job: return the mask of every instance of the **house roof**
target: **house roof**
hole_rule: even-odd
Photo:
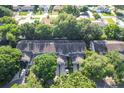
[[[31,10],[35,7],[31,5],[27,5],[21,6],[15,5],[17,6],[13,6],[14,11],[15,10],[19,9],[26,10],[30,10],[31,8]]]
[[[55,5],[57,6],[54,6],[53,10],[56,11],[56,10],[60,10],[64,7],[60,5]]]
[[[83,53],[84,49],[85,51],[86,46],[85,42],[81,40],[24,40],[20,41],[17,45],[17,48],[24,52],[33,52],[33,54],[44,53],[59,53],[63,54],[76,53]]]
[[[97,40],[93,41],[93,43],[95,51],[99,53],[102,52],[104,53],[110,51],[117,51],[123,53],[124,51],[124,42],[123,41],[109,40]]]

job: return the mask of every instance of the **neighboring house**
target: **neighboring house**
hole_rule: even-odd
[[[71,67],[71,68],[74,72],[78,70],[79,70],[80,64],[79,60],[80,61],[83,57],[84,59],[84,52],[86,48],[86,45],[84,41],[80,40],[24,40],[20,41],[17,45],[18,50],[19,49],[25,54],[29,57],[30,57],[31,60],[36,56],[40,54],[49,53],[54,53],[58,56],[57,61],[58,64],[57,65],[56,75],[66,74],[66,71]],[[72,61],[71,66],[67,66],[70,59]]]
[[[53,11],[59,11],[64,8],[63,7],[62,5],[55,5],[53,9]]]
[[[105,54],[110,51],[117,51],[123,54],[124,54],[124,42],[122,41],[108,40],[94,40],[96,41],[92,41],[91,44],[91,50],[98,52],[100,54]]]
[[[111,10],[105,6],[99,6],[96,10],[97,13],[103,13],[101,12],[110,13],[111,11]]]
[[[30,5],[26,5],[22,6],[20,5],[16,5],[18,6],[13,6],[13,10],[16,11],[33,11],[34,6]]]

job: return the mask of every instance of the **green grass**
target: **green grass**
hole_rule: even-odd
[[[103,16],[114,16],[114,14],[110,13],[102,13]]]
[[[97,20],[94,18],[89,18],[89,20],[93,21]]]
[[[115,24],[115,23],[112,18],[105,18],[107,19],[103,19],[105,20],[110,24]]]
[[[27,12],[19,12],[19,15],[21,16],[25,16],[29,13]]]

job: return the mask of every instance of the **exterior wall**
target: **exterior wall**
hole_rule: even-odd
[[[75,61],[73,64],[73,72],[77,72],[78,70],[77,63]]]
[[[57,76],[64,75],[66,74],[65,65],[66,64],[57,64],[56,73]]]

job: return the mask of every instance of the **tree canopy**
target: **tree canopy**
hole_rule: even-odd
[[[70,75],[58,77],[55,81],[55,83],[50,87],[59,88],[95,88],[96,86],[95,82],[94,82],[86,77],[87,76],[82,75],[82,73],[78,72],[70,74],[68,74]]]
[[[124,67],[123,69],[124,65],[124,56],[116,51],[111,51],[113,52],[108,52],[106,55],[106,57],[108,57],[110,63],[113,65],[116,72],[116,73],[114,77],[114,79],[115,79],[117,83],[122,83],[123,81],[122,80],[124,77]]]
[[[5,24],[17,24],[16,20],[14,18],[6,16],[0,18],[0,23]]]
[[[0,17],[8,16],[12,16],[13,15],[13,11],[8,8],[4,7],[5,6],[0,6]]]
[[[107,39],[113,40],[114,39],[118,40],[119,38],[120,33],[121,31],[118,25],[112,24],[108,24],[110,25],[106,25],[104,28],[104,31],[107,36]]]
[[[31,23],[26,23],[21,25],[20,24],[19,30],[20,28],[20,35],[21,35],[26,39],[30,40],[35,39],[35,25]]]
[[[43,24],[39,24],[39,26],[38,24],[35,31],[36,39],[51,39],[52,37],[52,27],[48,25]]]
[[[80,8],[80,12],[84,12],[88,11],[88,6],[83,6]]]
[[[113,65],[111,64],[110,63],[107,57],[102,55],[98,55],[97,53],[93,53],[92,55],[87,57],[83,62],[81,72],[82,70],[82,73],[91,79],[95,81],[103,80],[103,78],[105,78],[107,76],[113,76],[113,73],[115,73],[115,70]]]
[[[34,60],[35,63],[33,67],[33,71],[38,78],[42,81],[43,86],[48,87],[50,86],[51,82],[53,82],[53,78],[55,77],[55,73],[57,64],[57,60],[55,59],[57,59],[55,55],[53,54],[45,54],[37,56],[36,56]]]
[[[67,14],[63,13],[65,14],[60,14],[58,18],[56,19],[54,31],[53,33],[54,37],[60,38],[75,39],[80,39],[80,30],[77,24],[76,18],[74,16]]]
[[[73,5],[68,5],[64,6],[64,7],[62,11],[66,13],[71,14],[74,16],[79,16],[80,12],[80,10],[76,7],[78,6],[73,6],[75,5],[71,6]]]
[[[16,24],[5,24],[1,26],[0,27],[0,38],[5,41],[8,40],[10,42],[10,46],[12,42],[16,42],[17,41],[20,34],[18,27]]]
[[[15,48],[12,48],[8,46],[3,46],[1,47],[0,48],[0,83],[5,82],[9,82],[14,76],[17,71],[19,71],[20,67],[19,66],[19,61],[21,57],[22,54],[21,51]]]

